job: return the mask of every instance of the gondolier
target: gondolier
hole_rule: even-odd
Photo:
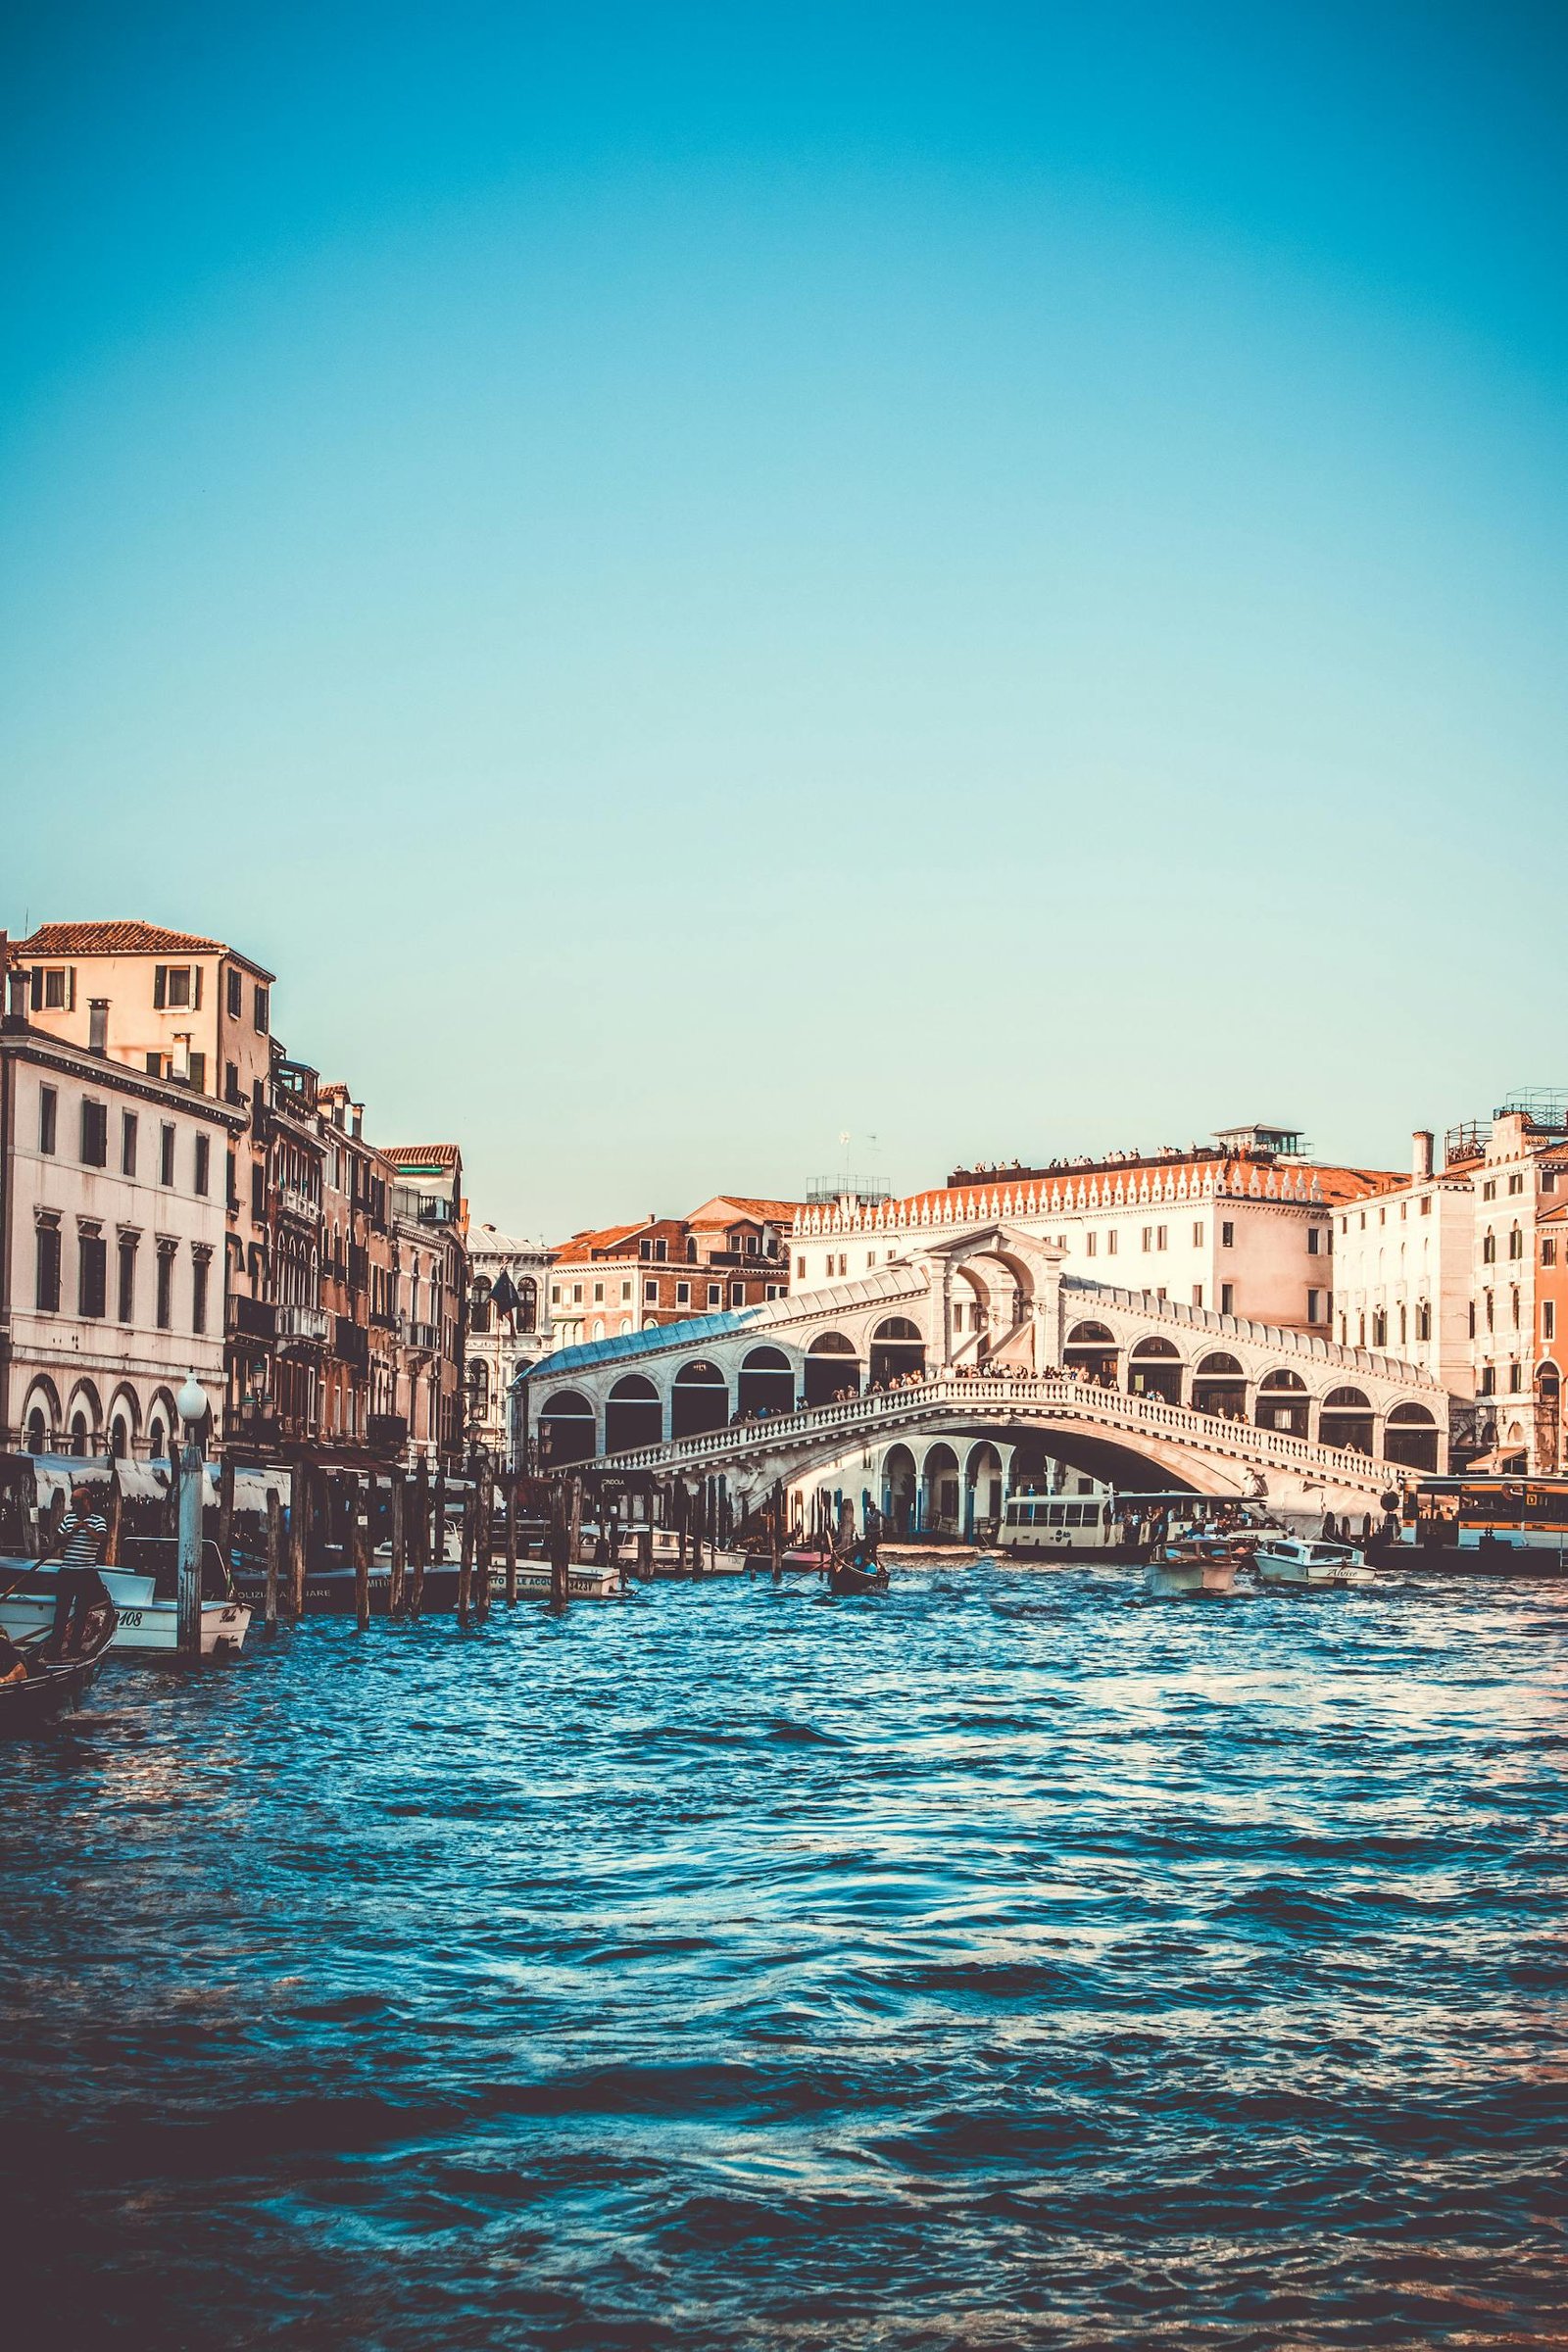
[[[59,1568],[54,1622],[44,1652],[49,1657],[73,1656],[81,1645],[89,1613],[96,1602],[107,1596],[98,1571],[107,1538],[107,1519],[94,1508],[92,1488],[83,1480],[73,1485],[71,1506],[61,1523],[58,1545]]]

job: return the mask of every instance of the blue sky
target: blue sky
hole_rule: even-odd
[[[292,1052],[355,1085],[380,1138],[457,1137],[477,1213],[549,1235],[734,1188],[786,1193],[850,1154],[903,1189],[962,1160],[1183,1140],[1251,1115],[1299,1123],[1325,1153],[1403,1164],[1409,1127],[1476,1114],[1521,1083],[1568,1083],[1563,976],[1568,19],[1558,7],[938,6],[351,8],[243,10],[76,7],[7,20],[1,183],[10,257],[0,386],[0,922],[132,913],[230,938],[278,971],[277,1022]]]

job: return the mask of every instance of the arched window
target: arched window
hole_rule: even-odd
[[[35,1455],[42,1454],[47,1448],[47,1429],[42,1407],[33,1406],[26,1417],[26,1450]]]
[[[1373,1416],[1370,1404],[1363,1392],[1352,1386],[1340,1386],[1325,1396],[1319,1426],[1319,1438],[1323,1445],[1370,1454],[1372,1450]]]
[[[616,1382],[610,1392],[606,1406],[606,1451],[611,1454],[661,1443],[663,1434],[662,1401],[655,1384],[644,1375],[628,1374]]]
[[[554,1393],[543,1406],[539,1420],[539,1449],[542,1468],[550,1469],[592,1457],[598,1449],[594,1408],[580,1393],[568,1390]]]
[[[889,1386],[895,1379],[923,1378],[926,1368],[926,1350],[920,1327],[907,1316],[895,1315],[883,1319],[872,1332],[869,1354],[869,1375],[872,1388]]]
[[[789,1356],[775,1346],[760,1346],[750,1350],[742,1361],[737,1384],[737,1406],[742,1415],[786,1413],[792,1409],[795,1398],[795,1375]]]
[[[701,1435],[724,1427],[729,1418],[729,1390],[723,1373],[713,1362],[694,1359],[681,1365],[675,1376],[671,1396],[670,1437],[676,1439]]]
[[[860,1388],[860,1365],[853,1343],[842,1333],[827,1330],[810,1343],[804,1368],[805,1400],[808,1406],[819,1405],[833,1400],[847,1391],[858,1395]]]
[[[1148,1396],[1168,1403],[1179,1404],[1182,1400],[1183,1367],[1175,1344],[1161,1337],[1152,1337],[1139,1342],[1132,1349],[1128,1364],[1129,1385],[1133,1394]]]
[[[1242,1419],[1245,1414],[1246,1377],[1241,1363],[1229,1352],[1216,1350],[1205,1355],[1195,1368],[1192,1396],[1193,1409],[1234,1419]]]

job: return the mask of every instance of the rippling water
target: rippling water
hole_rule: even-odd
[[[658,1588],[624,1607],[499,1610],[482,1633],[320,1621],[195,1677],[120,1664],[55,1740],[3,1752],[6,2310],[51,2309],[54,2343],[338,2347],[844,2347],[1509,2345],[1562,2340],[1565,1603],[1549,1589],[1409,1584],[1363,1597],[1149,1606],[1130,1572],[982,1570],[898,1577],[888,1599],[818,1606],[803,1584]]]

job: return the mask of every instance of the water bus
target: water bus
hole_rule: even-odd
[[[997,1536],[997,1549],[1013,1557],[1063,1560],[1087,1556],[1107,1562],[1143,1560],[1170,1539],[1201,1527],[1220,1506],[1215,1498],[1191,1492],[1122,1493],[1104,1489],[1091,1495],[1016,1494],[1006,1501]]]
[[[1405,1565],[1517,1576],[1568,1578],[1568,1477],[1477,1474],[1421,1478],[1402,1496],[1400,1532],[1392,1550]]]

